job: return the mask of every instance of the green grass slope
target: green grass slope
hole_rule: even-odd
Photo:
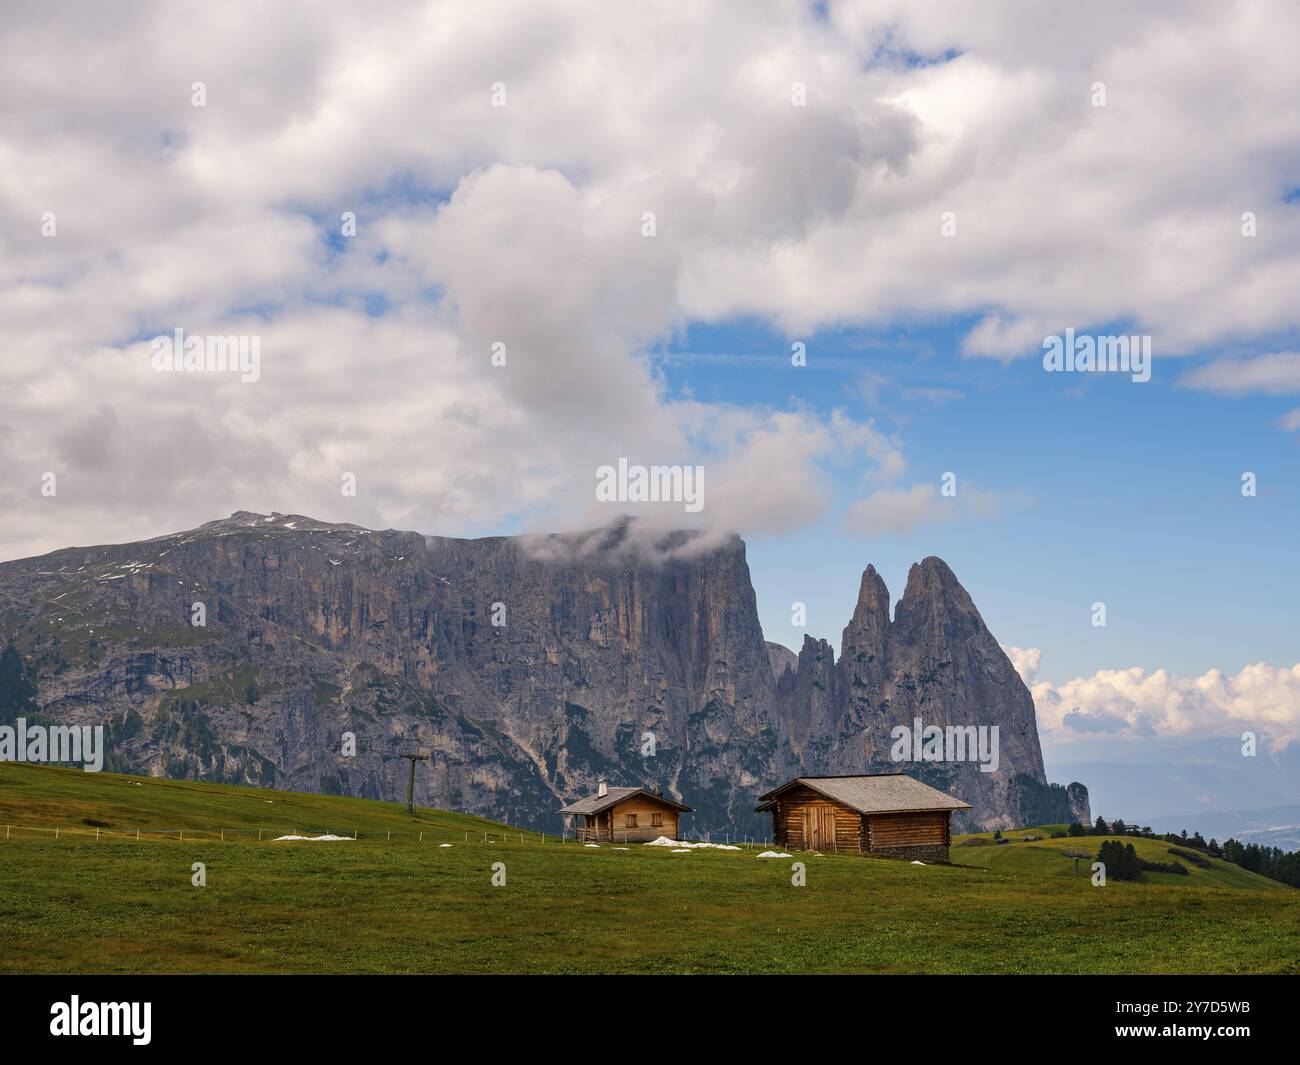
[[[1300,892],[1194,883],[1111,884],[1104,888],[1049,871],[968,864],[943,867],[838,855],[759,859],[754,851],[698,850],[675,855],[664,848],[563,845],[456,815],[423,810],[411,818],[399,805],[170,781],[153,781],[20,766],[0,766],[0,821],[67,825],[97,819],[117,825],[122,835],[18,832],[0,846],[0,972],[697,973],[764,972],[1107,973],[1300,972]],[[257,826],[359,832],[360,840],[329,843],[256,842]],[[133,823],[187,829],[187,834],[133,836]],[[206,864],[207,887],[191,886],[194,862]],[[806,887],[791,884],[793,862],[806,865]],[[493,886],[494,866],[505,870],[505,885]]]
[[[1026,873],[1045,876],[1074,877],[1076,864],[1065,855],[1070,852],[1087,854],[1087,858],[1079,861],[1079,879],[1090,876],[1090,867],[1103,841],[1111,839],[1133,844],[1139,859],[1162,864],[1176,863],[1188,870],[1187,875],[1161,872],[1143,872],[1144,883],[1199,887],[1207,886],[1260,891],[1295,892],[1292,888],[1228,862],[1197,853],[1200,863],[1172,854],[1173,849],[1197,854],[1184,845],[1127,836],[1089,836],[1059,839],[1047,838],[1052,826],[1040,829],[1004,832],[1003,836],[1012,842],[994,845],[991,834],[955,837],[950,853],[952,863],[1011,873]],[[1044,837],[1032,842],[1022,840],[1026,834]]]
[[[187,838],[203,839],[256,840],[260,829],[263,839],[285,834],[392,835],[398,839],[416,839],[421,831],[428,842],[452,841],[473,834],[512,832],[517,837],[521,831],[478,817],[420,808],[408,815],[404,804],[249,787],[83,771],[18,763],[0,763],[0,835],[8,827],[11,841],[49,838],[58,825],[60,838],[94,837],[98,826],[101,840],[118,835],[134,839],[138,828],[143,838],[178,838],[182,828]]]

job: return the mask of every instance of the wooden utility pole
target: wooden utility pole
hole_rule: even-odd
[[[413,813],[413,796],[416,762],[422,760],[430,760],[429,755],[416,752],[404,753],[399,756],[410,761],[406,805],[408,813]]]
[[[1072,859],[1074,863],[1074,877],[1078,876],[1079,861],[1090,857],[1089,854],[1076,851],[1065,851],[1064,856],[1069,859]]]

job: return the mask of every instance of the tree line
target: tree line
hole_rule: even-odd
[[[1228,861],[1246,870],[1295,887],[1300,887],[1300,851],[1287,852],[1280,848],[1252,843],[1244,844],[1232,837],[1221,844],[1214,838],[1207,840],[1198,832],[1190,834],[1185,830],[1180,833],[1157,834],[1148,826],[1129,825],[1119,818],[1109,824],[1099,815],[1093,826],[1070,823],[1066,834],[1071,837],[1088,836],[1130,836],[1162,841],[1184,847],[1191,851]],[[1102,844],[1097,860],[1106,863],[1108,876],[1118,879],[1138,879],[1143,867],[1156,871],[1174,871],[1166,864],[1142,862],[1131,845],[1117,840]],[[1188,859],[1195,863],[1194,854],[1187,854]]]

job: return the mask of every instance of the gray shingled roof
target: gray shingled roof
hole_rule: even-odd
[[[971,809],[970,805],[903,774],[865,775],[816,777],[799,777],[761,796],[758,811],[769,809],[774,799],[781,793],[797,785],[806,786],[832,800],[863,814],[942,810]]]
[[[691,812],[692,808],[661,794],[657,794],[645,788],[629,787],[609,787],[605,796],[594,795],[577,801],[561,809],[559,813],[590,815],[598,813],[629,798],[640,794],[651,800],[659,802],[683,812]]]

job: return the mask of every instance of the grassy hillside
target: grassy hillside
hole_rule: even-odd
[[[260,829],[264,840],[283,834],[358,834],[363,838],[391,833],[399,839],[417,839],[421,831],[428,842],[463,840],[466,835],[509,832],[518,838],[520,831],[482,818],[420,808],[408,815],[403,804],[247,787],[104,773],[88,774],[81,770],[0,762],[0,833],[9,825],[11,841],[47,839],[57,824],[61,838],[95,837],[98,826],[101,840],[121,835],[134,839],[138,828],[143,839],[178,839],[181,828],[188,839],[256,840]]]
[[[1074,862],[1065,856],[1067,852],[1087,854],[1089,858],[1079,861],[1079,879],[1090,875],[1090,866],[1103,842],[1109,838],[1132,844],[1140,860],[1164,864],[1175,863],[1189,870],[1186,876],[1170,872],[1143,872],[1144,883],[1176,886],[1217,887],[1265,891],[1295,892],[1292,888],[1228,862],[1198,853],[1199,863],[1170,852],[1177,850],[1191,852],[1187,846],[1128,836],[1088,836],[1058,839],[1049,838],[1053,826],[1002,833],[1009,843],[994,844],[991,833],[956,837],[950,855],[952,863],[1010,873],[1023,873],[1045,876],[1074,877]],[[1024,841],[1024,835],[1040,835],[1039,841]]]
[[[1170,877],[1185,883],[1115,884],[1099,889],[1048,868],[1002,868],[1001,852],[1029,853],[1030,844],[956,847],[953,858],[989,853],[989,865],[926,866],[849,856],[797,854],[793,859],[758,859],[755,851],[671,853],[662,848],[561,845],[468,817],[424,811],[412,817],[395,804],[58,770],[0,764],[0,822],[80,825],[84,834],[19,832],[0,842],[0,971],[11,972],[989,972],[1300,972],[1300,891]],[[329,843],[257,843],[256,828],[360,831],[360,840]],[[134,826],[187,829],[184,843],[177,833],[134,836]],[[87,819],[106,822],[125,834],[95,837]],[[207,887],[191,887],[193,862],[207,864]],[[791,864],[806,864],[807,886],[791,886]],[[491,885],[495,862],[506,866],[506,885]]]

